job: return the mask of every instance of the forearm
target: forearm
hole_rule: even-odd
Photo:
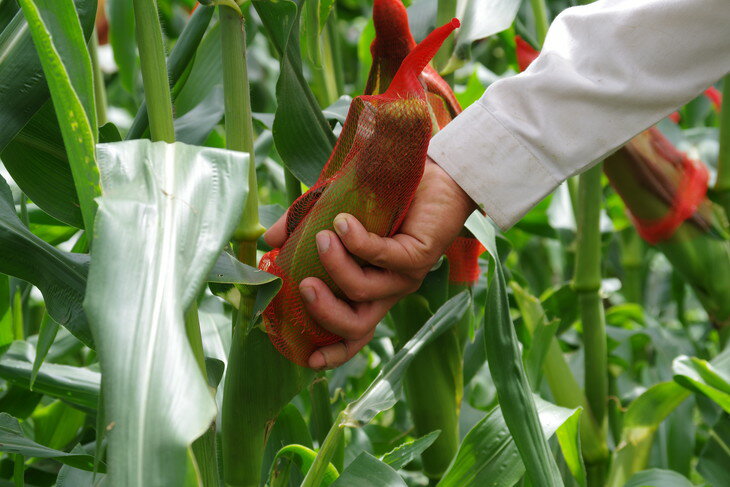
[[[730,70],[730,2],[726,0],[603,0],[590,5],[569,9],[556,18],[549,32],[541,55],[525,73],[493,83],[480,100],[466,110],[432,139],[428,154],[502,227],[509,227],[565,179],[590,167],[634,136],[690,100]]]

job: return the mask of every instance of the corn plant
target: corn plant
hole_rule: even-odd
[[[313,487],[328,486],[722,486],[730,476],[730,353],[727,348],[730,319],[730,107],[729,77],[542,201],[513,228],[502,233],[477,211],[417,291],[395,304],[364,349],[339,369],[314,372],[305,366],[311,349],[341,339],[307,320],[302,337],[295,282],[315,274],[328,281],[313,249],[313,239],[341,210],[356,214],[372,232],[394,235],[420,177],[429,138],[480,97],[494,79],[516,75],[536,57],[553,17],[572,2],[501,0],[373,0],[0,0],[0,485],[27,486]],[[261,234],[287,211],[289,239],[282,249],[269,249]],[[355,144],[359,119],[380,117],[374,140]],[[409,53],[420,50],[434,60],[411,63]],[[298,356],[286,346],[313,339]],[[395,152],[402,155],[396,169],[386,164]],[[346,161],[363,162],[348,174]],[[369,147],[364,154],[351,153],[352,146]]]

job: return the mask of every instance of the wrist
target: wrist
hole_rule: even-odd
[[[473,211],[479,209],[478,205],[451,176],[430,157],[427,157],[425,171],[433,174],[441,183],[440,185],[445,192],[447,197],[454,203],[459,216],[465,221]]]

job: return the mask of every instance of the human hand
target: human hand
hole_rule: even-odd
[[[336,368],[346,362],[371,340],[376,326],[392,306],[404,296],[418,290],[423,279],[461,230],[467,218],[477,206],[449,175],[429,158],[426,162],[423,177],[398,233],[391,238],[381,236],[368,232],[356,218],[348,214],[338,214],[333,223],[335,232],[327,230],[317,233],[316,240],[320,260],[333,281],[348,298],[349,302],[337,298],[322,280],[310,277],[301,281],[299,288],[309,315],[324,328],[342,337],[343,341],[316,350],[309,358],[309,366],[314,369]],[[264,234],[266,242],[273,247],[282,247],[286,238],[286,214]],[[353,255],[368,263],[364,267],[357,263]]]

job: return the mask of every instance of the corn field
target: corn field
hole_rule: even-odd
[[[567,181],[505,232],[475,210],[458,237],[414,292],[394,303],[364,347],[342,366],[310,368],[313,351],[342,341],[310,318],[296,286],[313,275],[346,299],[320,263],[314,238],[342,212],[355,216],[372,234],[395,235],[423,172],[428,140],[498,80],[518,75],[538,54],[552,19],[578,2],[571,0],[0,0],[0,487],[327,487],[482,486],[677,487],[730,485],[730,111],[730,75],[589,170]],[[278,221],[287,227],[285,244],[273,249],[262,235]]]

